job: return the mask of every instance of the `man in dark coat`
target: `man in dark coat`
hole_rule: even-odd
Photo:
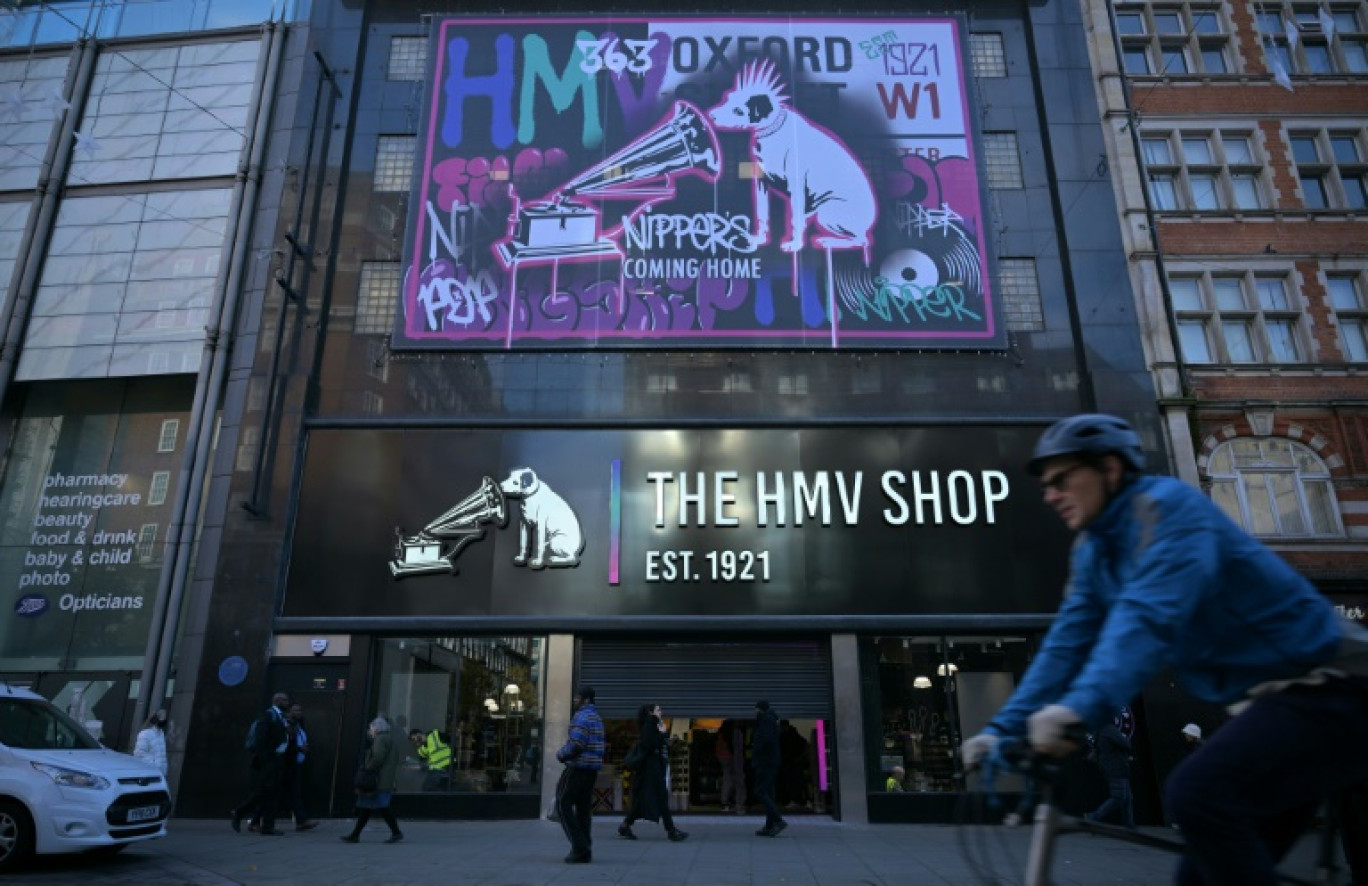
[[[766,824],[755,833],[759,836],[775,837],[787,826],[780,813],[776,800],[776,784],[781,762],[778,718],[764,699],[756,702],[756,726],[752,741],[752,763],[755,775],[756,794],[766,810]]]
[[[260,835],[279,836],[283,833],[275,828],[275,820],[284,770],[286,753],[289,749],[291,732],[285,713],[289,706],[289,696],[278,691],[273,697],[273,704],[258,717],[252,733],[255,741],[250,749],[253,789],[248,798],[231,810],[231,827],[240,832],[243,818],[255,813],[258,817]]]
[[[1096,746],[1097,762],[1108,785],[1109,797],[1092,813],[1084,816],[1089,820],[1106,822],[1119,810],[1122,825],[1134,829],[1132,790],[1130,780],[1131,742],[1114,722],[1103,727],[1097,735]]]

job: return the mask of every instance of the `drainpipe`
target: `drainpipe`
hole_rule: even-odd
[[[272,20],[263,25],[267,45],[258,62],[256,82],[260,84],[245,134],[244,157],[234,187],[225,239],[232,244],[229,261],[220,269],[193,402],[175,502],[164,549],[165,553],[145,652],[143,686],[135,707],[133,723],[141,725],[149,712],[163,708],[192,558],[192,549],[223,390],[233,330],[241,298],[242,282],[250,249],[252,219],[255,213],[286,28],[285,23]]]
[[[96,44],[87,37],[76,41],[73,51],[74,58],[63,87],[64,98],[70,105],[64,113],[56,140],[50,140],[42,164],[36,190],[39,200],[37,212],[31,211],[23,233],[18,253],[21,264],[12,277],[0,318],[3,337],[0,341],[0,402],[2,404],[16,369],[22,337],[27,326],[39,275],[44,261],[35,254],[35,245],[49,242],[69,165],[74,131],[82,116],[93,76],[97,50]]]

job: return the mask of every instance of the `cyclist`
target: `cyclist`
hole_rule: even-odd
[[[1109,415],[1085,414],[1059,421],[1041,435],[1028,468],[1042,483],[1044,500],[1078,535],[1071,556],[1071,575],[1057,618],[1017,690],[981,733],[963,743],[962,756],[971,769],[992,751],[1001,737],[1026,734],[1036,751],[1060,757],[1076,749],[1070,737],[1085,728],[1095,729],[1135,696],[1161,667],[1172,666],[1186,690],[1201,700],[1240,705],[1243,710],[1176,768],[1167,785],[1167,803],[1187,842],[1175,882],[1259,886],[1276,883],[1274,868],[1308,822],[1320,801],[1368,774],[1368,631],[1337,614],[1327,600],[1273,552],[1243,532],[1200,491],[1174,478],[1147,476],[1139,436],[1125,421]]]

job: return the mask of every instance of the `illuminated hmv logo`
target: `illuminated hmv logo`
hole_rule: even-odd
[[[518,503],[519,546],[513,565],[535,569],[578,566],[585,542],[579,517],[566,501],[540,478],[531,467],[517,467],[501,484],[486,475],[477,490],[414,534],[406,536],[397,527],[393,559],[388,564],[395,579],[421,574],[456,573],[455,560],[465,547],[483,538],[489,524],[502,529],[508,522],[508,498]]]

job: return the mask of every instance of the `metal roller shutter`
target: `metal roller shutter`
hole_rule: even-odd
[[[751,717],[757,700],[765,698],[780,717],[829,719],[832,715],[832,680],[829,639],[824,638],[758,642],[659,640],[583,639],[580,646],[578,683],[594,687],[599,715],[609,718],[632,718],[642,703],[659,703],[670,717]]]

